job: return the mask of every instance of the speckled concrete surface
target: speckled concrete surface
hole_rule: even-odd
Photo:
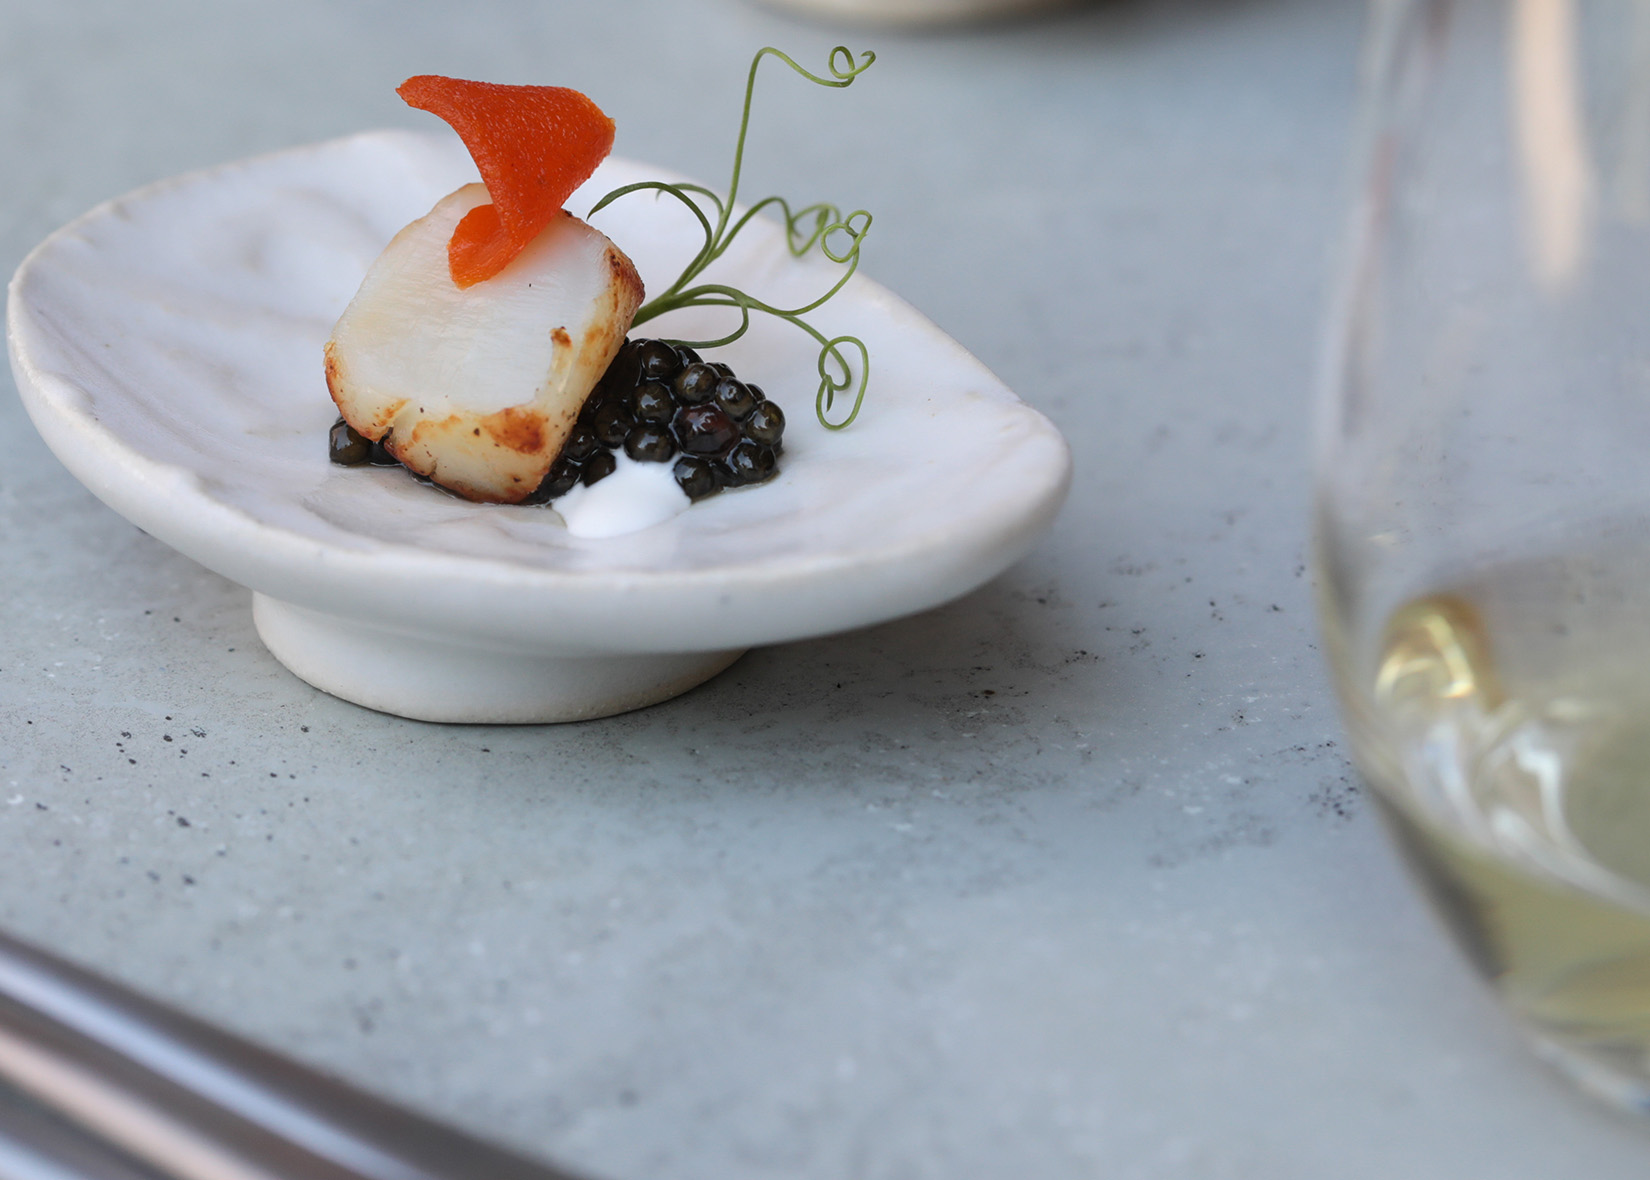
[[[41,445],[9,390],[0,405],[0,924],[144,989],[467,1126],[614,1180],[774,1178],[1300,1178],[1641,1176],[1650,1138],[1573,1097],[1528,1059],[1405,886],[1349,771],[1315,642],[1304,550],[1309,392],[1327,254],[1339,220],[1360,11],[1350,0],[1112,4],[1037,23],[924,37],[874,34],[882,61],[851,93],[825,96],[767,79],[751,147],[752,185],[872,207],[866,269],[934,317],[1063,427],[1077,452],[1077,483],[1057,528],[1026,563],[970,598],[913,620],[750,655],[709,686],[655,710],[569,728],[442,728],[375,715],[317,693],[276,666],[252,634],[246,594],[144,537],[79,489]],[[724,171],[744,61],[763,42],[818,57],[844,35],[735,3],[234,4],[0,1],[0,265],[96,201],[180,170],[377,125],[420,125],[391,89],[414,71],[568,83],[596,93],[620,124],[619,151],[713,179]]]

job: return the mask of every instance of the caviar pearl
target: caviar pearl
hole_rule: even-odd
[[[670,422],[678,407],[669,388],[660,382],[653,381],[644,383],[637,387],[632,397],[632,409],[635,417],[643,422],[664,424]]]
[[[710,400],[716,392],[721,378],[710,366],[700,363],[687,366],[676,376],[673,387],[678,402],[688,405],[699,404]]]
[[[785,418],[779,406],[771,401],[762,401],[752,411],[750,415],[742,424],[742,431],[745,438],[766,446],[776,447],[781,441],[785,425]]]
[[[772,448],[745,439],[737,444],[721,462],[728,473],[730,483],[739,486],[761,483],[770,479],[777,473],[777,460]]]
[[[719,490],[720,484],[713,466],[706,460],[685,456],[676,461],[673,471],[677,484],[690,499],[696,501],[714,494]]]
[[[591,430],[595,437],[604,447],[615,447],[622,445],[636,423],[626,406],[619,402],[607,402],[597,409],[591,421]]]
[[[582,462],[599,449],[601,444],[590,426],[583,424],[575,426],[563,447],[561,456],[577,462]]]
[[[358,432],[341,417],[332,427],[329,436],[329,458],[332,463],[348,466],[359,466],[368,462],[372,449],[372,443]]]
[[[668,427],[650,423],[645,423],[635,427],[624,440],[624,450],[629,457],[638,461],[665,462],[676,454],[677,446],[674,438]]]
[[[604,449],[596,452],[584,463],[582,481],[585,485],[592,485],[612,474],[616,470],[617,462],[612,452]]]
[[[739,426],[717,407],[709,405],[684,406],[673,419],[673,428],[682,450],[690,455],[715,456],[725,453],[740,437]]]
[[[383,466],[387,467],[399,465],[399,461],[387,448],[386,443],[389,437],[387,432],[383,437],[372,443],[368,461],[372,466]]]
[[[636,353],[639,362],[641,374],[644,379],[656,380],[667,378],[674,374],[680,366],[680,359],[676,349],[661,340],[645,340],[638,343]]]
[[[555,498],[564,494],[579,482],[582,472],[579,464],[562,456],[555,462],[537,488],[521,502],[528,504],[544,504]]]
[[[715,401],[718,407],[732,419],[737,421],[746,418],[756,407],[758,400],[750,388],[736,379],[730,377],[720,380],[715,388]]]
[[[582,472],[578,463],[564,457],[553,464],[540,488],[548,488],[548,494],[552,497],[564,493],[579,482]]]

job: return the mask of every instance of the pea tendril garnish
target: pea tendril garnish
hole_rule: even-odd
[[[828,337],[803,319],[839,292],[857,270],[861,245],[872,224],[872,215],[862,208],[844,216],[838,206],[820,202],[794,211],[784,197],[768,196],[733,218],[741,177],[744,151],[758,66],[765,56],[774,55],[803,77],[819,85],[844,89],[873,64],[876,54],[867,50],[858,61],[846,46],[835,46],[828,58],[829,78],[812,73],[777,48],[765,47],[754,56],[749,72],[730,186],[725,200],[701,185],[646,181],[620,187],[605,195],[589,212],[593,215],[618,198],[644,189],[676,197],[694,215],[705,235],[705,243],[670,287],[645,303],[632,319],[636,326],[665,313],[687,307],[727,307],[739,310],[738,327],[718,339],[675,342],[705,349],[733,343],[749,330],[752,312],[760,312],[788,322],[803,330],[820,345],[816,415],[825,428],[839,431],[853,422],[859,413],[869,379],[869,352],[862,339],[851,335]],[[781,309],[734,287],[717,283],[695,283],[705,270],[724,254],[734,238],[756,215],[772,206],[784,220],[788,248],[798,258],[815,249],[832,262],[846,267],[838,280],[823,295],[801,306]],[[853,407],[844,419],[833,422],[827,417],[838,395],[854,387]],[[850,363],[848,352],[857,353],[857,363]]]

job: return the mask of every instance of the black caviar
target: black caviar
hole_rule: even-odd
[[[329,436],[329,456],[332,462],[339,465],[354,466],[369,463],[375,443],[358,432],[340,417],[331,428]]]
[[[335,464],[347,466],[396,466],[400,463],[385,445],[389,434],[376,441],[365,437],[340,416],[329,430],[329,459]]]
[[[638,462],[672,462],[675,481],[692,500],[702,499],[721,490],[766,482],[777,473],[784,423],[783,412],[755,385],[741,382],[726,363],[703,361],[695,350],[657,339],[627,339],[581,410],[578,422],[554,468],[528,501],[543,504],[582,482],[592,484],[612,472],[619,449]]]
[[[785,415],[757,385],[741,382],[725,362],[704,362],[693,349],[657,339],[627,339],[581,409],[578,420],[546,477],[523,503],[545,504],[580,484],[594,484],[614,471],[619,449],[638,462],[672,462],[675,481],[690,498],[697,501],[725,489],[763,483],[777,475]],[[329,457],[342,465],[394,465],[396,461],[380,441],[366,439],[340,417],[329,434]]]

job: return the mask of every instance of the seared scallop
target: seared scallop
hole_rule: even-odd
[[[644,292],[632,262],[601,233],[564,210],[498,275],[461,290],[449,271],[448,244],[461,217],[490,200],[485,185],[470,184],[442,199],[429,214],[400,231],[374,263],[325,347],[328,388],[343,417],[366,438],[377,440],[406,467],[472,500],[515,503],[532,493],[558,457],[586,399],[619,349]]]

